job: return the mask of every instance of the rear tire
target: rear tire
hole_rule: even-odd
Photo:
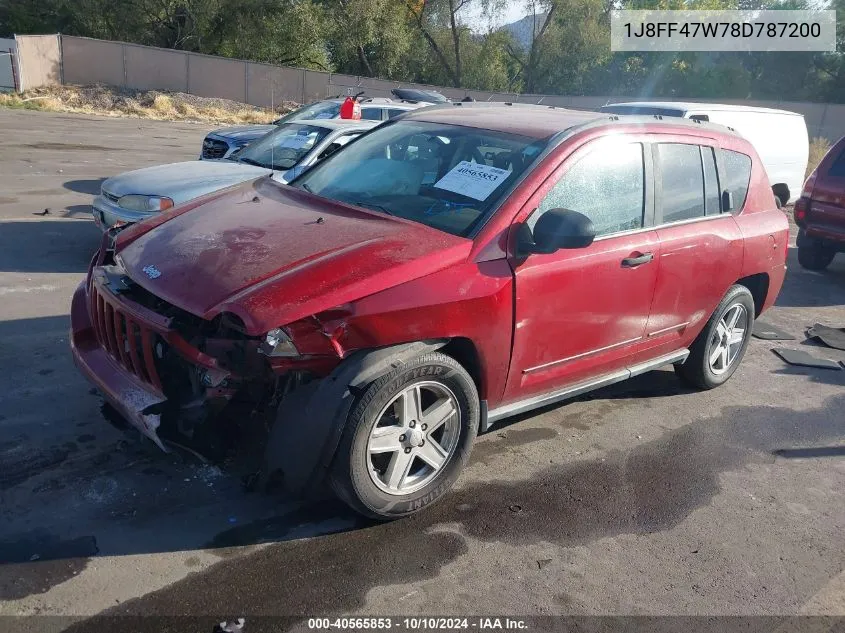
[[[798,248],[798,262],[804,269],[815,271],[821,271],[827,268],[834,259],[836,252],[832,249],[824,247],[821,243],[808,237]]]
[[[480,417],[480,404],[475,384],[464,368],[452,358],[439,352],[432,352],[419,357],[380,377],[365,389],[350,414],[330,472],[330,483],[337,495],[360,514],[380,520],[394,519],[414,513],[437,501],[453,484],[469,457],[472,443],[477,433]]]
[[[680,365],[675,365],[675,371],[682,380],[695,387],[706,390],[714,388],[726,382],[732,375],[741,362],[749,342],[755,316],[755,307],[753,298],[746,286],[734,285],[728,291],[690,348],[690,354],[685,363]]]

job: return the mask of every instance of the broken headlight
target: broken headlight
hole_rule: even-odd
[[[275,328],[266,334],[258,350],[260,353],[269,357],[293,357],[300,356],[291,339],[283,329],[279,328]]]

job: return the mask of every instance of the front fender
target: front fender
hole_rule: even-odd
[[[337,449],[353,405],[360,391],[380,376],[423,354],[434,351],[446,345],[446,339],[408,343],[370,350],[355,352],[336,367],[329,376],[301,387],[293,392],[280,403],[275,423],[269,435],[264,457],[264,475],[268,477],[277,471],[282,471],[284,486],[292,493],[303,495],[315,490],[323,481]]]

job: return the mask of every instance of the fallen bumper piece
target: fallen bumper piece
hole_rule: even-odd
[[[816,338],[829,347],[845,351],[845,330],[830,327],[817,323],[806,331],[808,338]]]
[[[804,351],[780,348],[775,348],[772,351],[787,363],[791,365],[837,370],[843,369],[839,362],[830,359],[818,358]]]

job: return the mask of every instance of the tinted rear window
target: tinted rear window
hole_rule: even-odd
[[[730,191],[733,195],[733,211],[738,211],[742,209],[747,196],[750,178],[751,166],[751,158],[747,155],[729,150],[723,150],[724,173],[719,174],[723,190]]]
[[[836,159],[831,164],[828,170],[827,175],[834,177],[845,177],[845,148],[842,149]]]

